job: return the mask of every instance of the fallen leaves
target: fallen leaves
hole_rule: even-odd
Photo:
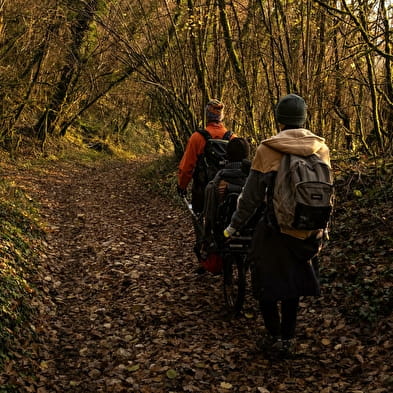
[[[221,382],[220,385],[220,387],[226,390],[229,390],[233,388],[233,385],[227,382]]]
[[[136,364],[129,366],[125,369],[127,369],[127,371],[132,372],[134,372],[140,369],[140,365],[139,364]]]
[[[173,379],[177,377],[178,375],[176,371],[177,370],[172,369],[168,369],[170,370],[167,370],[166,375],[169,379]]]
[[[321,341],[321,342],[324,346],[328,346],[332,343],[331,342],[329,339],[325,338],[324,337]]]
[[[88,393],[101,391],[151,393],[187,392],[208,393],[250,392],[267,393],[326,393],[347,392],[388,393],[392,387],[390,358],[393,345],[391,338],[392,320],[388,317],[374,331],[343,314],[345,280],[337,280],[340,270],[338,253],[343,252],[342,245],[331,244],[333,252],[323,256],[323,297],[319,299],[302,299],[299,312],[298,335],[298,357],[290,361],[272,362],[256,351],[255,340],[264,330],[258,306],[248,293],[245,314],[239,319],[226,320],[223,316],[222,277],[207,275],[200,277],[194,274],[196,263],[192,250],[193,236],[186,211],[150,194],[133,177],[135,163],[109,163],[98,171],[82,167],[64,174],[63,181],[54,183],[50,176],[40,184],[41,197],[48,202],[46,212],[51,223],[47,246],[43,284],[51,301],[41,306],[41,319],[36,324],[41,340],[35,344],[37,378],[30,381],[18,379],[17,363],[10,364],[7,370],[21,386],[30,384],[32,392],[70,391]],[[368,270],[357,263],[348,274],[366,273],[368,277],[385,272],[384,256],[378,254],[379,262]],[[367,248],[367,252],[357,257],[374,253],[366,235],[355,244],[355,237],[347,245]],[[390,288],[386,281],[380,288]],[[373,282],[362,281],[363,286]]]

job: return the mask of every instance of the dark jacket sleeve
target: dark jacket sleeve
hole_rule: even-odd
[[[266,174],[255,170],[251,170],[242,192],[239,197],[238,202],[237,209],[234,213],[231,220],[231,226],[237,229],[241,229],[247,222],[255,212],[257,208],[263,204],[265,200],[266,189],[268,184]]]

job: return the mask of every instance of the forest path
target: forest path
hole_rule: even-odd
[[[70,163],[57,163],[42,173],[22,172],[17,179],[40,204],[48,229],[44,278],[49,302],[42,307],[41,326],[36,326],[39,335],[36,383],[25,391],[43,393],[65,392],[86,393],[110,392],[155,393],[184,392],[321,392],[325,393],[359,391],[367,381],[358,379],[362,360],[334,349],[322,350],[329,345],[329,339],[321,344],[321,339],[327,335],[336,313],[334,301],[329,307],[318,299],[301,307],[298,326],[302,356],[292,361],[270,362],[255,350],[255,336],[264,328],[252,298],[246,299],[255,316],[228,321],[223,315],[222,277],[209,274],[195,275],[196,261],[192,252],[193,232],[190,218],[186,210],[150,193],[136,178],[136,170],[141,163],[112,160],[87,166]],[[339,345],[338,341],[329,346]]]

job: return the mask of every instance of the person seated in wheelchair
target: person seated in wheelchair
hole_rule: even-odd
[[[209,182],[205,189],[205,203],[203,212],[204,234],[200,250],[200,255],[202,260],[206,260],[210,254],[219,253],[224,240],[222,234],[233,213],[236,209],[236,202],[238,197],[241,192],[249,173],[251,164],[248,159],[250,150],[249,144],[245,138],[237,137],[228,142],[226,155],[227,161],[225,167],[218,172],[213,180]]]

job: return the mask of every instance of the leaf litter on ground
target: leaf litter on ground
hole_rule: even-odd
[[[1,384],[30,392],[139,392],[157,393],[178,392],[287,392],[324,393],[347,392],[388,393],[392,388],[392,314],[388,312],[391,290],[391,231],[379,223],[392,221],[392,205],[382,199],[375,206],[367,199],[367,187],[353,183],[354,176],[342,176],[330,242],[321,255],[322,298],[302,299],[298,317],[297,340],[298,355],[294,360],[274,361],[266,358],[256,350],[255,339],[265,331],[255,300],[248,294],[246,301],[247,312],[238,319],[225,320],[221,277],[195,275],[196,261],[192,251],[193,237],[190,218],[181,206],[150,193],[135,177],[138,162],[109,161],[94,167],[58,162],[48,170],[44,179],[24,171],[17,179],[40,204],[48,223],[45,257],[42,261],[41,287],[46,300],[36,305],[39,312],[34,322],[37,338],[19,344],[19,355],[9,361],[0,377]],[[362,192],[361,196],[348,192],[351,188]],[[366,183],[371,176],[365,173],[362,178]]]

